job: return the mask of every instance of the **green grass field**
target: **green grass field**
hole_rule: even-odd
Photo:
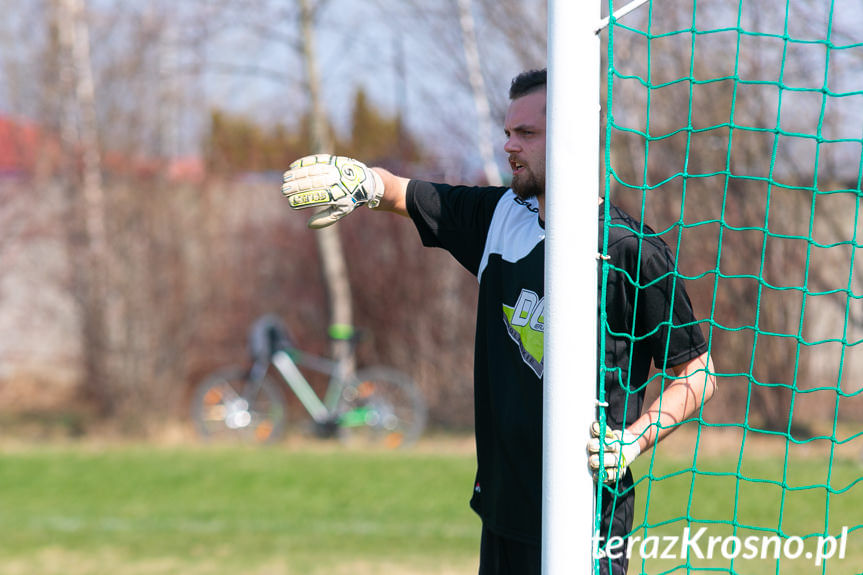
[[[323,443],[299,450],[226,448],[78,447],[37,448],[4,453],[0,473],[0,574],[166,574],[467,573],[474,570],[479,522],[465,504],[470,492],[474,463],[470,453],[361,453],[344,451]]]
[[[25,575],[134,574],[407,574],[475,574],[480,523],[467,506],[474,469],[473,455],[465,444],[434,440],[406,453],[361,453],[319,441],[257,449],[241,448],[65,445],[4,448],[0,474],[0,573]],[[735,482],[729,478],[696,477],[689,514],[695,517],[733,518]],[[691,475],[686,474],[652,484],[648,521],[658,524],[687,511]],[[738,518],[775,526],[781,491],[771,486],[744,486]],[[824,522],[824,495],[795,493],[786,497],[784,524],[818,527]],[[861,489],[852,488],[831,503],[830,524],[861,524]],[[845,561],[830,561],[823,572],[835,575],[857,574],[863,569],[863,533],[853,532]],[[630,573],[685,572],[677,562],[634,559]],[[823,463],[814,459],[793,469],[796,482],[823,476]],[[775,475],[783,462],[771,456],[752,462],[751,474]],[[734,470],[737,461],[719,456],[704,460],[703,469]],[[780,574],[823,573],[802,560],[799,565],[783,562]],[[737,564],[740,573],[777,573],[776,565]],[[859,467],[850,463],[833,469],[837,481],[860,475]],[[651,470],[655,476],[674,472],[680,462],[665,461]],[[669,523],[650,532],[673,533],[680,525]],[[641,484],[637,506],[643,509],[647,486]],[[650,461],[639,460],[638,471],[646,474]],[[728,573],[727,560],[721,570],[688,572]],[[690,567],[708,567],[693,561]]]
[[[696,475],[690,471],[692,460],[660,458],[636,461],[636,477],[642,477],[637,486],[635,523],[650,527],[637,533],[644,540],[648,537],[682,537],[683,530],[688,524],[692,534],[705,527],[699,546],[705,557],[701,558],[691,551],[682,559],[679,543],[673,548],[675,559],[661,558],[664,548],[673,541],[666,538],[661,546],[645,546],[646,558],[640,556],[637,542],[629,573],[663,574],[668,573],[733,573],[737,575],[801,575],[805,574],[858,575],[863,571],[863,483],[858,483],[863,472],[857,460],[839,460],[833,464],[829,479],[825,458],[813,457],[791,459],[784,474],[784,458],[777,455],[756,456],[753,452],[738,469],[738,460],[728,455],[696,458]],[[816,534],[826,533],[839,535],[844,527],[848,528],[844,558],[840,559],[839,537],[831,558],[816,564],[818,542]],[[783,546],[792,536],[801,538],[803,546],[798,557],[791,559],[780,549],[778,563],[774,556],[775,545],[767,545],[766,560],[759,557],[764,539],[775,535],[780,526],[783,537],[778,538]],[[737,554],[731,546],[723,553],[720,544],[731,536],[737,537],[741,543],[751,536],[758,553],[742,548]],[[718,539],[710,557],[707,552],[709,536]],[[793,541],[787,548],[791,557],[798,552]],[[823,542],[822,557],[829,557],[829,545]],[[827,495],[828,483],[835,492]],[[648,483],[648,474],[655,480]]]

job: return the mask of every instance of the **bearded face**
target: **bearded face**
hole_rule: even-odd
[[[520,163],[511,159],[510,163],[515,165],[511,185],[514,192],[520,199],[526,200],[543,195],[545,190],[545,178],[544,161],[538,173],[530,167]]]
[[[525,199],[544,196],[545,188],[546,118],[546,90],[542,89],[527,94],[511,101],[505,120],[505,130],[507,141],[504,148],[508,155],[512,174],[512,188],[518,197]]]

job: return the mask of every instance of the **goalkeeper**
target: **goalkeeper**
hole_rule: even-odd
[[[506,147],[512,174],[512,188],[454,186],[407,179],[348,158],[319,155],[298,159],[284,175],[283,192],[293,209],[324,207],[308,221],[313,229],[330,225],[362,205],[411,217],[424,245],[444,248],[479,279],[479,297],[476,329],[474,378],[477,473],[470,505],[482,519],[479,574],[539,574],[541,560],[542,412],[544,295],[546,70],[536,70],[517,75],[510,88],[510,105],[505,119]],[[674,261],[668,248],[658,238],[637,236],[640,224],[612,205],[610,222],[603,222],[604,208],[599,206],[600,224],[610,225],[609,257],[613,268],[608,281],[607,305],[610,329],[606,331],[606,427],[596,423],[586,431],[588,468],[605,486],[600,537],[606,541],[615,536],[626,538],[631,530],[634,500],[632,474],[626,469],[633,459],[693,414],[712,396],[715,385],[704,339],[698,327],[682,282],[673,278]],[[644,389],[651,363],[674,374],[673,383],[642,413]],[[626,549],[601,561],[601,573],[626,573]],[[580,380],[574,368],[573,385],[593,384]],[[573,457],[584,452],[573,446]],[[638,294],[636,303],[636,285],[645,286]]]

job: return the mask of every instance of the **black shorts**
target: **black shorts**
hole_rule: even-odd
[[[541,575],[541,547],[500,536],[483,526],[482,531],[480,555],[479,575]],[[632,527],[634,507],[633,480],[631,472],[627,472],[626,476],[611,490],[604,490],[602,500],[602,521],[599,534],[606,543],[610,537],[619,536],[626,539]],[[627,546],[615,549],[615,558],[600,558],[599,563],[599,575],[625,575],[628,567]],[[614,497],[615,492],[620,495]]]
[[[541,575],[541,546],[527,543],[500,536],[483,526],[482,531],[480,554],[479,575]]]

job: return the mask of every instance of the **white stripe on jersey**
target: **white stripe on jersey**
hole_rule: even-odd
[[[535,197],[526,201],[518,199],[514,192],[510,189],[502,195],[494,211],[477,277],[480,283],[491,254],[499,254],[506,262],[516,262],[528,255],[538,243],[545,239],[545,230],[539,225],[538,210],[538,203]]]

